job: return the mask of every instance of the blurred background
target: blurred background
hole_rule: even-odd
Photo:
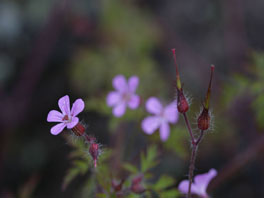
[[[208,84],[211,64],[215,65],[211,106],[214,119],[213,129],[207,133],[199,148],[195,174],[205,173],[212,168],[218,169],[219,174],[209,185],[208,192],[216,198],[225,197],[264,197],[264,131],[264,21],[263,17],[264,1],[228,0],[173,1],[167,0],[55,0],[0,0],[0,7],[0,185],[0,198],[85,197],[80,192],[84,182],[89,178],[89,173],[76,177],[66,189],[62,189],[63,179],[71,165],[69,154],[73,149],[67,140],[67,131],[57,136],[50,135],[50,128],[54,125],[46,121],[48,112],[53,109],[58,109],[57,100],[68,93],[72,102],[78,98],[85,99],[86,110],[79,117],[87,124],[89,133],[93,134],[104,147],[112,150],[114,154],[110,162],[113,171],[117,176],[120,163],[134,161],[141,150],[145,149],[151,144],[159,145],[160,163],[155,169],[155,175],[167,174],[176,178],[175,189],[181,180],[186,179],[190,154],[190,142],[182,117],[171,130],[171,136],[167,142],[161,143],[158,132],[151,136],[144,135],[139,124],[147,114],[144,110],[144,102],[138,111],[127,110],[126,115],[121,118],[114,118],[105,101],[107,93],[112,90],[112,78],[119,73],[128,77],[136,74],[141,79],[137,92],[144,101],[151,96],[157,96],[165,103],[171,102],[175,97],[175,69],[170,49],[175,47],[184,89],[193,101],[189,115],[195,129],[196,116],[199,112]]]

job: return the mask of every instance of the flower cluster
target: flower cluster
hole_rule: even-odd
[[[57,135],[62,132],[65,127],[67,126],[67,128],[72,130],[73,133],[77,136],[82,136],[89,145],[89,152],[94,162],[94,164],[95,168],[97,164],[97,160],[100,152],[99,144],[96,143],[96,139],[95,138],[90,136],[85,133],[85,128],[79,121],[79,117],[78,119],[77,115],[84,110],[84,101],[81,99],[77,99],[73,104],[71,110],[70,107],[70,100],[68,95],[66,95],[59,99],[58,103],[59,109],[60,107],[61,112],[60,112],[56,110],[52,110],[48,113],[47,120],[49,122],[58,122],[60,123],[52,127],[50,131],[52,135]]]
[[[190,197],[191,193],[195,194],[203,198],[207,198],[209,197],[206,191],[209,182],[217,175],[217,171],[215,169],[211,169],[208,173],[197,175],[192,182],[196,150],[203,136],[205,130],[209,128],[210,123],[209,104],[211,89],[211,85],[214,68],[214,66],[211,66],[211,76],[207,94],[203,106],[203,110],[200,114],[197,120],[198,127],[201,131],[200,137],[197,139],[194,138],[186,113],[189,109],[189,104],[183,92],[177,65],[176,62],[175,50],[172,49],[176,66],[176,71],[177,85],[176,89],[177,93],[177,99],[167,105],[163,105],[159,99],[155,97],[151,97],[146,100],[145,107],[146,110],[150,115],[146,117],[142,120],[141,127],[144,132],[149,135],[153,134],[157,130],[159,130],[161,140],[165,141],[169,138],[170,132],[170,124],[174,124],[178,122],[180,112],[184,117],[186,124],[192,140],[193,149],[189,174],[189,180],[185,180],[179,183],[178,189],[182,193],[187,194],[187,197]],[[100,146],[96,141],[96,139],[85,132],[85,127],[79,121],[77,115],[84,110],[84,101],[77,98],[70,109],[70,100],[68,94],[59,99],[58,104],[61,111],[52,110],[48,113],[47,120],[49,122],[59,122],[49,130],[53,135],[57,135],[62,132],[65,128],[69,129],[77,136],[82,136],[89,146],[89,153],[96,168],[98,157],[101,153]],[[112,84],[115,90],[109,93],[106,98],[106,102],[108,106],[113,108],[112,112],[115,117],[120,117],[125,114],[127,107],[133,110],[137,109],[141,102],[140,96],[135,93],[139,84],[139,79],[136,75],[131,77],[127,80],[123,75],[118,75],[112,79]],[[141,194],[146,190],[142,184],[142,182],[144,175],[140,174],[132,180],[129,190],[134,193]],[[113,180],[111,185],[115,192],[120,193],[124,182],[124,179],[119,184]]]
[[[149,135],[153,134],[158,128],[160,131],[160,136],[162,141],[166,141],[169,137],[170,131],[169,123],[175,124],[178,119],[177,103],[175,101],[168,105],[164,107],[159,100],[155,97],[150,97],[146,103],[146,111],[154,115],[146,117],[142,122],[142,128],[145,133]],[[106,102],[109,107],[113,107],[113,115],[117,117],[121,117],[125,113],[127,105],[131,109],[137,109],[140,103],[140,97],[135,93],[139,82],[139,77],[135,76],[130,77],[127,82],[123,75],[118,75],[113,78],[112,84],[116,91],[110,92],[107,96]]]

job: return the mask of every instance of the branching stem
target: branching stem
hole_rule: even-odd
[[[187,128],[191,138],[192,142],[192,153],[190,161],[189,172],[189,184],[188,189],[187,198],[191,198],[191,187],[193,179],[193,174],[195,166],[195,162],[197,150],[198,146],[202,139],[205,131],[201,130],[199,138],[196,140],[195,140],[190,124],[187,116],[186,113],[183,113],[183,114]]]

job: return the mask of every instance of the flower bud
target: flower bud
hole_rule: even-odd
[[[90,145],[89,152],[92,158],[94,163],[94,167],[98,166],[97,165],[97,162],[99,154],[99,145],[97,143],[93,143]]]
[[[207,109],[205,107],[202,112],[198,118],[198,128],[201,130],[207,130],[209,128],[210,124],[210,116]]]
[[[125,180],[121,180],[119,183],[115,180],[112,180],[112,188],[113,188],[115,192],[117,192],[121,191],[123,184]]]
[[[144,175],[141,174],[139,175],[132,180],[132,183],[130,188],[132,192],[137,193],[135,194],[140,194],[144,192],[146,189],[142,186],[141,182],[143,179]]]
[[[180,79],[179,70],[178,72],[178,67],[176,59],[176,54],[175,49],[172,49],[173,56],[176,70],[176,82],[177,98],[177,106],[178,110],[180,113],[184,113],[188,111],[189,107],[189,105],[187,101],[185,96],[184,96],[181,83]]]
[[[177,89],[177,108],[180,113],[184,113],[188,111],[189,107],[189,105],[187,100],[183,93],[182,89],[180,90]]]
[[[74,133],[76,136],[82,136],[83,135],[85,131],[85,128],[79,121],[78,124],[71,129]]]
[[[214,65],[212,65],[211,68],[211,74],[208,88],[207,92],[203,106],[203,110],[202,112],[199,116],[197,121],[198,123],[198,128],[201,130],[207,130],[209,128],[210,124],[209,106],[211,92],[212,82],[213,75],[214,69]]]

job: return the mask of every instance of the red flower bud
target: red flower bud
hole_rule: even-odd
[[[93,143],[90,145],[89,152],[94,162],[94,167],[98,166],[97,165],[97,162],[99,154],[99,145],[97,143]]]
[[[188,101],[187,100],[183,93],[182,88],[180,91],[177,87],[177,106],[178,110],[180,113],[184,113],[188,111],[189,107]]]
[[[71,129],[74,133],[76,136],[82,136],[83,135],[85,131],[85,128],[79,121],[78,124]]]
[[[121,191],[123,184],[125,180],[121,180],[119,184],[116,180],[112,180],[112,186],[115,192],[117,192]]]
[[[137,194],[139,194],[143,193],[146,189],[142,186],[141,181],[143,180],[144,174],[143,176],[142,174],[138,176],[133,179],[132,181],[131,188],[130,186],[131,191]]]
[[[173,56],[176,70],[176,82],[177,98],[177,106],[178,110],[180,113],[184,113],[188,111],[189,107],[189,105],[187,101],[185,96],[184,96],[181,83],[180,79],[179,70],[178,72],[178,67],[176,59],[176,54],[175,49],[172,49]]]
[[[198,128],[201,130],[207,130],[209,128],[210,124],[210,116],[207,109],[205,107],[202,112],[198,118]]]
[[[208,89],[203,106],[203,110],[199,117],[198,118],[198,128],[201,130],[207,130],[209,128],[210,124],[209,106],[211,92],[212,82],[213,75],[214,69],[214,65],[212,65],[211,68],[211,73]]]

